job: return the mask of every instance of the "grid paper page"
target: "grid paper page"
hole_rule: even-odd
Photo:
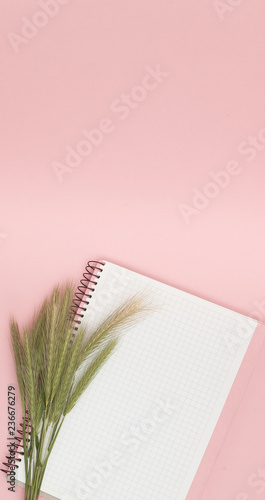
[[[153,310],[124,334],[115,353],[107,362],[65,421],[50,458],[41,490],[61,500],[184,500],[187,494],[245,353],[255,330],[257,322],[239,314],[107,262],[104,267],[82,323],[96,327],[109,313],[138,291],[145,291]],[[20,470],[18,479],[24,476]]]

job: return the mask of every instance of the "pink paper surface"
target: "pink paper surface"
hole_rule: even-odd
[[[23,324],[55,284],[69,278],[78,282],[88,259],[104,258],[265,322],[264,227],[265,198],[264,193],[265,171],[264,31],[265,5],[263,0],[142,1],[28,0],[21,2],[1,0],[0,4],[1,44],[1,217],[0,221],[1,331],[1,458],[6,455],[7,421],[7,387],[16,383],[9,342],[8,320],[12,313]],[[254,500],[265,495],[264,419],[265,352],[262,351],[254,372],[201,499]],[[11,497],[3,475],[0,479],[1,498],[24,498],[20,487]],[[17,393],[17,424],[19,420],[19,399]]]

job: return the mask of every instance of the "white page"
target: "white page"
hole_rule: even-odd
[[[124,334],[116,352],[102,369],[65,421],[49,461],[42,487],[42,491],[62,500],[184,500],[187,494],[236,375],[257,325],[256,321],[234,312],[110,263],[105,264],[82,322],[82,326],[88,323],[93,329],[112,311],[135,293],[145,290],[154,310]],[[24,480],[20,469],[17,479]]]

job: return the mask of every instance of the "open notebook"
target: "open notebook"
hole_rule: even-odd
[[[103,263],[89,262],[80,291],[92,295],[80,325],[89,324],[93,329],[112,311],[135,293],[144,291],[152,305],[154,310],[126,332],[122,337],[117,350],[102,369],[65,420],[49,461],[42,487],[42,497],[67,500],[184,500],[187,494],[257,325],[257,321],[126,269],[108,262]],[[17,478],[23,483],[23,468],[19,467]]]

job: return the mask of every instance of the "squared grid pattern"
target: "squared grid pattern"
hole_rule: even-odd
[[[125,333],[116,352],[103,368],[66,420],[54,448],[44,479],[42,490],[62,500],[78,499],[83,500],[145,500],[150,498],[158,500],[184,500],[215,426],[256,326],[256,321],[248,320],[249,335],[241,343],[234,343],[232,349],[228,349],[225,339],[236,331],[246,319],[241,315],[110,263],[106,263],[82,323],[94,329],[108,314],[136,292],[145,291],[154,311]]]

